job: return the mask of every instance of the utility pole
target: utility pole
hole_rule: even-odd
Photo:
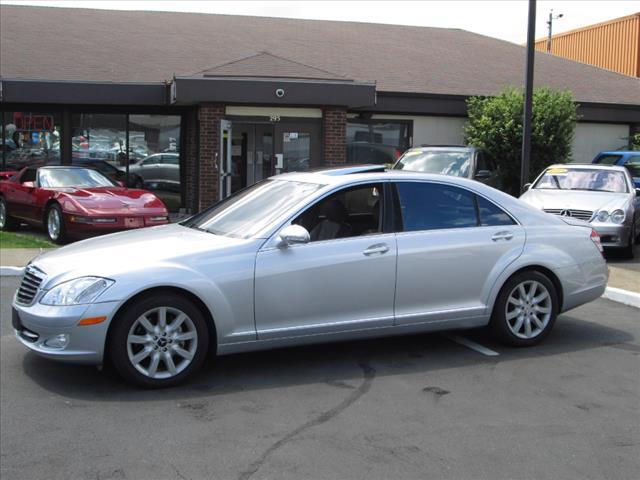
[[[548,27],[547,48],[547,53],[551,53],[552,37],[552,28],[553,20],[558,19],[563,17],[562,13],[555,16],[553,14],[553,9],[551,9],[549,13],[549,16],[547,22],[546,22]]]
[[[527,40],[527,51],[525,87],[525,98],[523,126],[522,159],[521,157],[521,176],[520,193],[528,181],[529,175],[531,138],[532,100],[533,90],[534,68],[535,27],[536,11],[536,0],[529,0]]]

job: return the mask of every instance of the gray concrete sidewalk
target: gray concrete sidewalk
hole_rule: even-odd
[[[0,248],[0,266],[9,267],[23,267],[31,260],[41,253],[52,249],[28,248]]]

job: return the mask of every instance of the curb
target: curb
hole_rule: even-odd
[[[24,267],[4,266],[0,266],[0,277],[7,276],[20,276],[22,275],[24,271]]]
[[[607,287],[602,297],[607,299],[627,305],[633,307],[640,308],[640,293],[634,292],[613,287]]]

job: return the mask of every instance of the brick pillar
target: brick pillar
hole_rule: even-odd
[[[322,121],[323,141],[324,165],[327,166],[342,165],[346,163],[346,132],[347,112],[345,107],[324,107]]]
[[[224,105],[220,104],[204,104],[200,106],[198,114],[199,126],[198,200],[198,209],[201,210],[208,207],[218,200],[218,157],[220,149],[220,120],[224,117],[225,111]]]

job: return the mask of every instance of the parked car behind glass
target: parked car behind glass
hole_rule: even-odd
[[[129,166],[129,171],[142,178],[146,187],[154,190],[165,189],[171,191],[180,191],[180,175],[179,154],[175,153],[158,153],[149,156]]]
[[[208,350],[223,354],[312,343],[490,325],[501,340],[520,347],[536,344],[548,335],[558,314],[601,296],[608,276],[597,234],[585,223],[548,215],[490,187],[462,178],[353,167],[310,173],[291,173],[272,177],[239,192],[184,222],[88,240],[37,257],[28,267],[13,304],[13,323],[18,341],[45,358],[98,365],[109,359],[123,377],[142,386],[155,387],[173,385],[189,377],[206,360]]]

